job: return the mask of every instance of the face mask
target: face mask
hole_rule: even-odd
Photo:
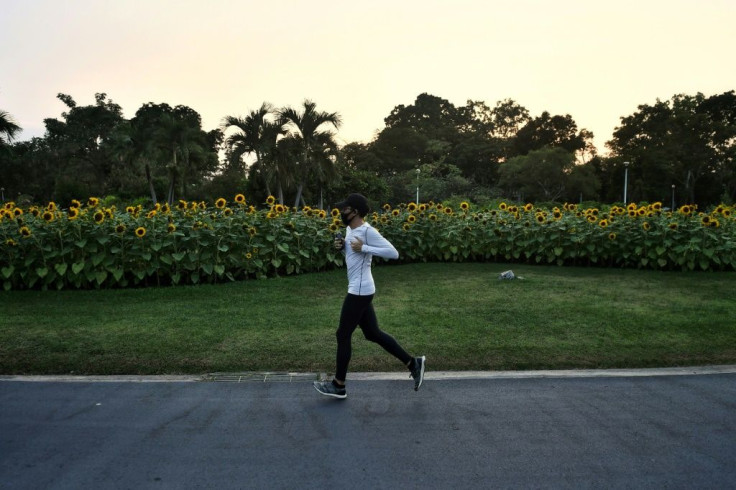
[[[354,217],[354,214],[351,218],[350,216],[353,212],[351,211],[347,213],[341,213],[341,219],[345,226],[348,226]]]

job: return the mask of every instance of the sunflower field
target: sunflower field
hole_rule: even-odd
[[[241,193],[230,202],[221,197],[214,204],[180,201],[174,208],[164,204],[146,210],[139,206],[122,209],[101,207],[99,198],[91,197],[84,203],[75,200],[64,210],[55,203],[23,209],[9,201],[0,210],[0,278],[4,289],[120,288],[220,282],[313,272],[343,266],[343,255],[332,248],[333,234],[342,228],[338,210],[296,209],[281,206],[271,196],[260,210],[249,204]],[[675,270],[736,270],[736,220],[732,207],[720,205],[704,213],[691,204],[674,211],[664,211],[660,203],[580,209],[574,203],[550,209],[502,203],[489,208],[476,208],[463,201],[456,210],[441,203],[407,203],[394,208],[388,205],[366,217],[401,252],[399,262],[434,261],[490,261]]]

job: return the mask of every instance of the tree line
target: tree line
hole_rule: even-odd
[[[273,194],[281,204],[298,207],[306,204],[322,207],[357,189],[378,202],[424,201],[463,198],[481,203],[495,199],[538,202],[622,202],[625,179],[628,201],[695,203],[703,206],[736,200],[736,94],[731,91],[711,96],[677,94],[669,100],[640,105],[633,114],[622,117],[602,157],[592,143],[593,133],[577,126],[572,116],[543,113],[533,118],[525,107],[508,98],[490,107],[482,101],[470,101],[459,107],[440,97],[422,92],[411,105],[397,105],[384,120],[385,125],[370,142],[337,145],[336,136],[343,122],[340,113],[319,110],[314,102],[306,100],[298,107],[275,107],[267,102],[243,116],[225,116],[219,128],[205,131],[199,114],[189,106],[145,103],[130,120],[123,117],[122,108],[100,92],[92,105],[80,106],[68,94],[57,95],[67,108],[60,118],[44,119],[45,135],[26,141],[14,141],[21,129],[7,112],[0,111],[0,182],[4,200],[65,203],[88,196],[115,196],[123,201],[139,200],[173,203],[177,199],[210,201],[244,191],[255,204]]]

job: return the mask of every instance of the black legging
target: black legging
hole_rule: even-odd
[[[361,296],[347,294],[342,307],[339,326],[336,333],[337,341],[337,357],[335,378],[340,381],[345,381],[349,362],[351,357],[351,336],[359,325],[366,339],[378,344],[406,365],[410,363],[412,358],[398,343],[392,336],[380,330],[372,304],[373,295]]]

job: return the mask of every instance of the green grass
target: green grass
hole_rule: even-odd
[[[642,367],[736,363],[736,273],[657,272],[633,270],[471,263],[467,264],[422,264],[379,266],[373,270],[378,292],[373,302],[382,328],[393,335],[410,353],[427,355],[431,370],[485,370]],[[308,275],[216,285],[97,291],[14,291],[0,293],[0,374],[57,373],[104,374],[202,373],[224,371],[305,371],[328,372],[334,371],[335,331],[347,283],[344,269]],[[355,331],[351,371],[391,371],[404,369],[396,360]],[[497,275],[510,267],[525,280],[499,281]]]

